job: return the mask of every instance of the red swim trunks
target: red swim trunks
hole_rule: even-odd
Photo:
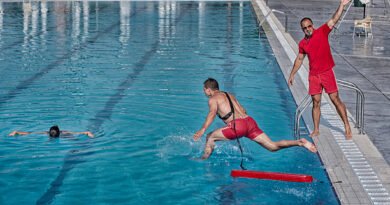
[[[223,135],[227,138],[230,139],[234,139],[245,136],[253,140],[255,138],[259,135],[263,133],[263,132],[258,126],[254,119],[249,116],[245,118],[235,119],[235,120],[228,123],[222,130]],[[235,125],[236,133],[234,130],[234,123]]]
[[[327,71],[316,75],[309,75],[309,94],[312,95],[320,94],[322,93],[322,89],[325,89],[325,92],[329,94],[333,93],[338,91],[338,89],[335,76],[333,69],[331,69]]]

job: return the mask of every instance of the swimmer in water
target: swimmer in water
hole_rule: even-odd
[[[46,134],[53,138],[57,138],[62,136],[60,135],[82,135],[80,134],[86,135],[91,138],[95,137],[94,136],[91,132],[87,131],[83,132],[75,132],[65,131],[61,131],[57,125],[53,125],[55,126],[50,127],[49,131],[37,132],[30,132],[18,131],[14,131],[9,134],[9,136],[25,135],[34,134]]]

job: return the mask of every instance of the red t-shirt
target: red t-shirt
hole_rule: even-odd
[[[312,36],[308,39],[304,38],[300,41],[299,46],[299,53],[303,54],[307,54],[309,59],[309,75],[315,75],[320,74],[329,70],[333,68],[335,64],[332,56],[328,39],[329,33],[332,31],[326,23],[319,28],[314,30]]]

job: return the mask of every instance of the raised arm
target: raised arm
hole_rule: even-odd
[[[291,72],[289,77],[288,82],[289,85],[293,85],[294,77],[296,73],[300,68],[306,55],[307,54],[298,53],[298,54],[294,62],[293,68]]]
[[[215,118],[216,114],[218,110],[217,100],[214,98],[210,98],[209,101],[209,112],[203,125],[201,129],[196,132],[193,137],[195,139],[193,140],[198,140],[204,133],[211,124]]]
[[[328,27],[331,29],[332,29],[334,25],[338,22],[343,12],[344,8],[351,0],[340,0],[340,4],[336,11],[333,15],[331,19],[327,22]]]

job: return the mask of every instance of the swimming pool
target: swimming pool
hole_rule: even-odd
[[[0,70],[0,116],[1,120],[0,167],[0,204],[72,204],[292,204],[339,204],[318,156],[300,148],[292,148],[273,153],[267,151],[247,139],[242,140],[246,169],[311,174],[318,180],[310,184],[291,183],[248,179],[234,179],[230,177],[230,170],[239,169],[240,155],[236,142],[218,143],[214,153],[208,161],[200,162],[193,159],[201,155],[205,140],[193,143],[192,134],[200,128],[208,112],[207,99],[203,94],[202,83],[208,77],[214,77],[219,81],[222,89],[234,93],[251,116],[258,121],[260,126],[273,140],[292,139],[293,119],[296,106],[266,39],[257,37],[256,23],[249,2],[77,2],[73,1],[42,4],[3,3],[0,25]],[[79,131],[90,130],[97,136],[92,140],[83,135],[60,139],[49,139],[45,136],[34,135],[11,138],[6,135],[13,130],[42,131],[54,124],[65,130]],[[216,120],[208,131],[223,126],[222,122]]]

